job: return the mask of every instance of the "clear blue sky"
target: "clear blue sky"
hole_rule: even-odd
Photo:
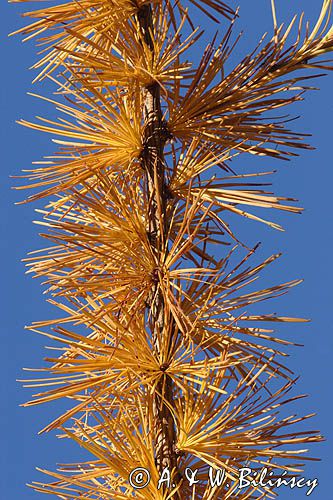
[[[1,395],[0,428],[2,433],[0,489],[0,500],[33,499],[39,495],[25,487],[25,483],[40,477],[34,469],[38,466],[54,469],[57,462],[70,462],[80,458],[80,452],[74,444],[59,440],[54,435],[37,437],[37,432],[54,416],[60,412],[60,404],[24,409],[18,405],[29,398],[29,392],[14,380],[24,377],[21,367],[39,367],[45,354],[43,338],[23,330],[24,325],[36,320],[55,316],[55,311],[44,302],[39,283],[24,274],[24,266],[20,261],[28,251],[41,247],[44,243],[37,235],[37,228],[30,223],[36,216],[33,205],[13,206],[21,194],[10,189],[14,182],[9,176],[30,167],[31,162],[54,150],[49,137],[15,125],[15,119],[49,113],[49,107],[25,94],[32,88],[31,81],[34,73],[27,70],[37,58],[33,43],[22,44],[18,37],[7,39],[7,33],[23,24],[18,15],[23,6],[2,2],[0,7],[1,39],[1,179],[1,316]],[[280,169],[275,181],[275,191],[280,194],[295,196],[306,209],[303,215],[269,214],[284,225],[286,233],[275,232],[255,222],[237,223],[244,239],[251,243],[262,242],[261,257],[265,257],[280,250],[285,255],[266,275],[265,282],[272,284],[300,277],[305,279],[304,283],[287,296],[270,305],[277,313],[311,317],[312,323],[284,328],[283,333],[297,342],[306,344],[304,348],[290,348],[289,366],[302,377],[297,387],[298,393],[308,393],[310,397],[296,406],[300,413],[318,412],[310,427],[322,431],[328,441],[313,448],[313,454],[322,458],[320,463],[309,464],[306,470],[306,477],[318,477],[320,484],[310,498],[329,500],[332,496],[333,434],[332,415],[332,318],[332,202],[332,122],[333,106],[332,91],[333,73],[319,81],[320,91],[311,93],[292,111],[303,116],[293,125],[299,131],[312,133],[311,142],[318,150],[301,153],[300,157],[285,163],[264,159],[258,160],[258,170]],[[254,46],[264,31],[272,31],[270,0],[239,0],[241,17],[238,26],[246,31],[234,55],[240,59],[248,48]],[[305,11],[311,21],[319,11],[321,0],[277,0],[279,22],[290,20],[292,12]],[[282,499],[306,497],[304,492],[280,491]],[[209,26],[201,14],[197,18],[203,27]],[[242,166],[250,161],[243,157]]]

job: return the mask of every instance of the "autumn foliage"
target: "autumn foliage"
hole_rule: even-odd
[[[288,26],[278,25],[272,1],[275,29],[229,72],[223,70],[235,47],[237,16],[242,14],[220,0],[191,0],[186,6],[179,2],[116,0],[75,0],[25,13],[29,25],[17,31],[27,39],[37,38],[41,50],[36,81],[52,80],[56,97],[34,96],[54,104],[59,114],[59,119],[37,118],[34,122],[19,120],[22,125],[51,134],[58,148],[54,155],[38,162],[24,176],[19,189],[32,189],[28,201],[47,200],[39,221],[48,246],[25,259],[30,272],[47,284],[48,301],[59,310],[58,318],[34,323],[29,329],[47,337],[55,348],[48,357],[48,374],[25,382],[38,390],[26,406],[67,398],[69,410],[57,416],[43,431],[55,430],[87,450],[87,462],[61,466],[57,472],[43,471],[52,478],[46,484],[32,483],[34,489],[66,499],[183,499],[271,498],[278,493],[267,487],[251,487],[237,493],[237,470],[245,465],[252,468],[254,477],[264,466],[296,476],[301,473],[308,445],[323,438],[316,432],[305,432],[301,422],[310,416],[295,416],[294,374],[284,365],[285,351],[290,342],[278,338],[273,329],[278,323],[304,320],[251,311],[251,306],[281,295],[298,284],[298,280],[261,288],[257,278],[280,256],[275,254],[258,264],[255,248],[248,249],[237,233],[237,224],[228,223],[230,213],[249,219],[254,229],[258,220],[280,231],[281,226],[267,215],[267,209],[301,213],[293,199],[267,192],[266,172],[248,173],[238,168],[234,158],[248,154],[275,159],[288,159],[307,146],[303,136],[293,130],[284,108],[303,99],[304,92],[310,89],[309,81],[333,67],[326,54],[333,50],[333,32],[330,26],[332,0],[325,0],[317,22],[313,28],[297,15]],[[221,21],[220,32],[197,60],[190,62],[201,35],[191,14],[199,8],[212,22]],[[145,489],[134,489],[127,478],[136,466],[150,469],[152,480]],[[228,484],[214,488],[206,481],[209,467],[226,469]],[[165,466],[172,471],[175,487],[158,489],[158,479]],[[200,469],[200,482],[190,489],[184,478],[185,467]]]

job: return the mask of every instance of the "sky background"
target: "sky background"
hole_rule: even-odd
[[[23,198],[23,193],[11,190],[16,181],[9,175],[19,175],[21,169],[30,168],[31,162],[55,151],[49,137],[14,124],[18,118],[30,119],[35,115],[50,116],[53,111],[44,103],[26,95],[33,87],[31,83],[34,73],[28,69],[36,59],[36,49],[32,42],[22,44],[19,37],[7,38],[7,33],[24,24],[19,15],[23,6],[2,2],[0,8],[1,42],[1,194],[0,198],[1,250],[1,392],[0,405],[1,453],[0,500],[37,499],[39,495],[26,488],[25,483],[44,478],[35,471],[35,467],[54,469],[56,463],[80,460],[80,451],[74,443],[56,439],[56,434],[37,436],[38,431],[61,411],[62,403],[25,409],[18,406],[31,396],[30,390],[22,388],[16,380],[25,377],[21,367],[39,367],[45,354],[43,337],[24,331],[24,326],[35,320],[55,317],[56,311],[46,304],[39,282],[26,275],[21,259],[30,251],[43,247],[44,242],[38,235],[38,228],[31,223],[36,217],[34,210],[43,203],[14,206],[15,202]],[[297,197],[306,209],[302,215],[286,215],[276,212],[259,213],[282,224],[286,230],[283,234],[255,222],[233,219],[234,227],[248,244],[253,245],[258,241],[263,242],[258,256],[264,258],[281,250],[283,257],[266,271],[262,284],[268,285],[303,277],[305,282],[289,294],[271,303],[267,310],[286,315],[312,318],[312,323],[286,326],[279,329],[281,335],[305,346],[289,349],[288,367],[301,376],[294,393],[308,393],[310,397],[298,403],[295,409],[300,413],[318,413],[306,427],[321,430],[327,441],[312,448],[312,455],[321,457],[322,461],[307,464],[305,477],[318,477],[320,484],[310,498],[327,500],[332,497],[333,436],[332,415],[332,317],[332,202],[332,118],[333,106],[332,91],[333,73],[315,83],[321,90],[307,94],[305,101],[297,105],[291,112],[303,115],[293,126],[298,131],[312,134],[311,143],[317,151],[306,151],[290,162],[282,162],[266,159],[251,160],[244,156],[235,165],[236,171],[279,169],[274,181],[275,193]],[[241,10],[235,31],[244,30],[244,35],[233,56],[234,61],[238,60],[256,45],[264,31],[272,32],[272,21],[269,0],[240,0]],[[321,0],[276,0],[279,21],[289,21],[293,13],[305,11],[307,19],[314,21],[320,9]],[[279,499],[305,498],[305,491],[280,490]],[[212,34],[216,28],[199,14],[193,18]],[[32,90],[47,94],[47,86],[43,83]]]

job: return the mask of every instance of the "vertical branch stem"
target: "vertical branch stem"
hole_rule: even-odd
[[[165,176],[164,149],[166,136],[161,106],[160,89],[159,83],[155,82],[144,89],[144,147],[142,157],[142,162],[146,176],[146,185],[149,202],[148,215],[148,231],[151,244],[156,256],[156,261],[160,262],[161,251],[166,251],[165,246],[167,227],[166,205],[167,195]],[[170,409],[173,405],[173,391],[171,379],[165,372],[157,386],[154,398],[154,426],[156,467],[160,473],[166,468],[178,475],[177,464],[177,454],[175,449],[176,439],[176,431],[173,417]],[[149,312],[153,347],[157,359],[161,359],[161,343],[162,335],[169,331],[164,325],[165,317],[165,306],[163,297],[156,278],[149,302]],[[153,27],[153,13],[151,5],[143,5],[138,14],[138,19],[145,42],[150,49],[154,58]],[[165,371],[162,366],[161,371]]]

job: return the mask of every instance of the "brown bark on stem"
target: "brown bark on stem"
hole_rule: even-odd
[[[148,225],[147,229],[152,247],[159,263],[159,254],[164,247],[168,223],[166,210],[167,202],[167,192],[165,178],[164,148],[167,137],[166,129],[163,122],[160,94],[160,85],[155,82],[144,89],[144,131],[142,159],[142,164],[145,171],[147,195],[149,200],[148,217]],[[154,421],[155,457],[157,469],[161,473],[164,468],[169,468],[170,472],[174,471],[174,479],[178,479],[177,454],[175,449],[176,439],[176,431],[173,417],[168,405],[173,408],[173,396],[172,381],[165,372],[157,385],[154,400]],[[164,330],[164,303],[163,296],[158,286],[157,278],[148,303],[153,347],[156,357],[160,359],[160,344]],[[153,39],[153,28],[152,9],[150,5],[145,5],[139,11],[138,18],[145,42],[153,53],[154,50]],[[161,371],[165,371],[165,367],[161,367]]]

